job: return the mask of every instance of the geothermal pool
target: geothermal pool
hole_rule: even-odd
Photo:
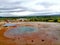
[[[37,27],[25,26],[19,26],[21,27],[17,27],[9,30],[4,33],[4,36],[11,38],[16,36],[26,34],[30,34],[34,32],[37,32],[38,30],[38,28]]]

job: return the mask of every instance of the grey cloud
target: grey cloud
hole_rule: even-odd
[[[25,8],[20,6],[20,3],[22,2],[16,2],[12,3],[10,2],[11,3],[4,2],[0,0],[0,10],[9,10],[20,9],[25,9]],[[11,1],[12,1],[13,0],[11,0]]]
[[[53,12],[51,12],[47,9],[51,6],[56,5],[55,3],[47,2],[37,2],[36,5],[41,5],[45,7],[45,10],[35,10],[31,8],[27,7],[26,7],[22,4],[29,5],[27,4],[32,2],[33,4],[32,0],[0,0],[0,15],[2,15],[6,16],[10,15],[13,16],[9,13],[16,12],[22,12],[26,11],[35,12],[35,14],[40,14],[38,15],[43,14],[53,14]],[[18,9],[18,10],[17,11],[17,9]],[[36,13],[37,12],[39,13]],[[56,13],[56,12],[55,11],[55,13]],[[1,14],[2,13],[4,14]]]
[[[37,5],[41,5],[45,7],[46,8],[51,7],[49,6],[57,5],[55,3],[47,2],[39,2],[35,4]]]
[[[9,10],[6,11],[2,10],[4,11],[0,11],[0,13],[7,13],[18,12],[22,12],[27,10],[13,10],[7,11]]]

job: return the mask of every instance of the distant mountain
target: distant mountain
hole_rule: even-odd
[[[60,16],[60,14],[47,14],[49,15],[45,14],[41,15],[43,14],[30,14],[32,15],[24,16],[17,16],[11,15],[5,16],[7,15],[1,16],[0,17],[24,17],[35,16]]]
[[[35,14],[31,14],[31,16],[60,16],[60,13],[33,13]]]

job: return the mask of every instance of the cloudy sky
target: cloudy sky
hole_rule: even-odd
[[[51,15],[60,13],[60,0],[0,0],[0,16],[24,16],[37,15]]]

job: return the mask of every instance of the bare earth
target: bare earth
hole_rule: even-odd
[[[14,24],[18,24],[14,27],[6,27],[0,26],[0,45],[60,45],[60,23],[56,23],[42,22],[21,22],[17,23],[12,23]],[[9,37],[11,38],[4,36],[4,33],[10,29],[15,28],[18,26],[26,26],[37,27],[39,29],[37,30],[39,31],[28,34],[27,33],[25,34],[19,35],[14,38]],[[3,25],[3,23],[0,23],[1,24]]]

